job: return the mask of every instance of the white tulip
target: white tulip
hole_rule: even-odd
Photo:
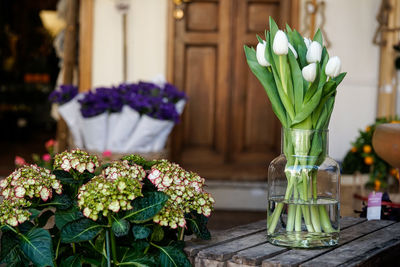
[[[272,65],[265,59],[265,57],[266,41],[263,41],[263,43],[258,43],[256,50],[256,55],[258,63],[262,66],[263,66],[267,67]]]
[[[312,41],[308,38],[304,37],[304,42],[306,46],[307,50],[311,44]]]
[[[288,42],[288,46],[290,50],[291,50],[297,60],[298,56],[298,55],[296,51],[293,46],[289,43]]]
[[[313,82],[315,80],[316,76],[316,63],[312,63],[306,66],[302,69],[302,75],[305,80],[309,82]]]
[[[340,74],[341,68],[341,59],[340,61],[339,57],[336,56],[331,58],[330,58],[327,63],[325,69],[325,74],[328,76],[333,78],[338,76]]]
[[[287,55],[288,53],[288,43],[289,45],[288,39],[286,35],[282,30],[278,30],[274,38],[273,43],[273,50],[276,55]]]
[[[307,62],[310,63],[320,62],[321,61],[322,49],[321,45],[318,42],[314,41],[310,44],[310,45],[307,51],[306,58]]]

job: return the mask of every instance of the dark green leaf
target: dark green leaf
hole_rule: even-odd
[[[114,218],[114,220],[112,224],[112,230],[115,235],[115,236],[119,237],[127,235],[129,232],[130,225],[128,221],[124,219],[120,219]]]
[[[62,261],[60,267],[81,267],[82,265],[82,260],[81,255],[73,255],[75,256],[71,256]]]
[[[148,255],[144,255],[143,252],[130,248],[123,247],[119,249],[119,266],[123,266],[142,267],[153,266],[157,266],[156,260]]]
[[[104,226],[97,223],[91,220],[86,218],[82,218],[68,223],[62,227],[61,234],[61,243],[73,243],[91,240],[101,231]]]
[[[45,203],[49,206],[51,206],[55,207],[60,210],[65,210],[71,207],[72,203],[72,202],[69,196],[65,194],[60,195],[56,194],[52,201],[48,203]]]
[[[3,232],[1,239],[0,261],[2,263],[9,263],[13,262],[18,261],[20,252],[19,241],[15,234],[10,231],[6,231],[8,232]]]
[[[38,217],[38,227],[42,228],[43,227],[46,225],[50,217],[54,215],[53,211],[49,210],[46,211]]]
[[[190,267],[191,265],[184,252],[181,250],[171,246],[166,246],[168,247],[158,247],[160,251],[160,265],[164,267]]]
[[[151,240],[157,242],[161,241],[164,237],[164,231],[160,225],[159,224],[155,224],[151,237]]]
[[[132,228],[132,232],[136,240],[137,239],[143,239],[147,238],[150,234],[151,233],[151,229],[145,226],[139,225],[134,225]]]
[[[211,235],[207,228],[207,226],[208,218],[205,216],[201,214],[193,213],[194,217],[195,218],[187,218],[188,223],[191,230],[195,233],[197,237],[202,239],[207,240],[211,239]]]
[[[79,182],[79,181],[74,179],[72,175],[70,173],[63,170],[53,170],[53,173],[59,181],[61,181],[62,184],[75,184]]]
[[[153,218],[163,207],[168,199],[168,197],[165,193],[161,192],[148,192],[142,197],[134,199],[132,202],[133,209],[127,212],[126,216],[123,218],[135,223],[142,223],[147,221]]]
[[[61,230],[64,225],[68,223],[76,220],[83,217],[82,213],[75,208],[71,208],[73,209],[65,210],[57,210],[55,214],[55,221],[57,228]]]
[[[33,228],[25,235],[20,235],[20,243],[21,249],[25,254],[35,265],[42,266],[53,266],[52,240],[50,235],[48,231],[41,228]]]
[[[30,221],[25,221],[25,222],[19,225],[18,226],[19,231],[24,234],[31,230],[35,225]]]

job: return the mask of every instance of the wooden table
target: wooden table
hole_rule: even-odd
[[[341,220],[340,242],[338,246],[332,248],[318,249],[290,249],[269,244],[266,239],[266,224],[264,220],[222,231],[217,233],[208,241],[193,240],[189,241],[184,249],[195,267],[222,267],[255,266],[316,266],[320,267],[331,266],[400,266],[400,224],[393,221],[385,221],[381,220],[369,221],[359,218],[346,217]]]

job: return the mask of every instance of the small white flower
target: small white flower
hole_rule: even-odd
[[[341,68],[341,61],[339,57],[336,56],[329,59],[326,65],[325,72],[326,75],[333,78],[338,76],[340,74]]]
[[[40,191],[40,196],[43,201],[47,201],[49,198],[51,194],[51,192],[45,187],[43,187]]]
[[[63,170],[68,172],[71,168],[71,167],[70,163],[68,159],[65,159],[61,165],[61,167]]]
[[[86,217],[89,217],[92,212],[88,207],[85,207],[83,211],[83,215]]]
[[[22,198],[24,197],[26,192],[25,188],[24,188],[21,186],[17,186],[15,189],[15,196],[18,198]]]
[[[113,201],[109,204],[108,209],[116,213],[119,211],[120,207],[119,201],[115,200]]]
[[[316,76],[316,63],[312,63],[306,66],[302,69],[302,75],[305,80],[309,82],[313,82],[315,80]]]
[[[18,222],[17,218],[13,217],[12,217],[8,219],[7,222],[8,224],[15,227],[18,226]]]
[[[307,62],[309,63],[313,63],[320,62],[321,60],[322,50],[322,46],[318,43],[319,42],[313,41],[310,45],[307,51],[306,58]]]
[[[274,38],[273,43],[273,50],[276,55],[287,55],[288,53],[288,39],[286,35],[282,30],[278,30]]]
[[[256,56],[258,63],[262,66],[267,67],[272,65],[265,59],[265,58],[266,40],[265,42],[264,40],[263,43],[258,43],[257,47],[256,48]]]

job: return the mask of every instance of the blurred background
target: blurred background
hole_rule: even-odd
[[[353,197],[354,192],[364,197],[368,194],[367,183],[370,189],[398,191],[398,172],[390,166],[376,167],[380,159],[373,151],[363,148],[370,145],[376,118],[384,118],[385,122],[398,122],[396,115],[400,114],[400,97],[397,64],[400,24],[400,0],[394,0],[194,0],[42,0],[38,1],[18,0],[0,0],[0,176],[7,176],[15,167],[14,162],[16,155],[32,162],[31,154],[45,154],[45,141],[57,138],[59,151],[73,147],[68,128],[56,113],[57,108],[48,101],[48,95],[62,84],[76,84],[81,93],[98,87],[118,85],[122,82],[150,81],[161,76],[187,94],[189,100],[179,123],[175,126],[165,149],[169,158],[207,179],[208,189],[216,198],[216,211],[210,221],[210,228],[220,229],[265,218],[267,169],[269,162],[280,153],[280,125],[272,111],[264,90],[247,67],[242,45],[257,46],[256,34],[263,36],[271,15],[282,28],[286,22],[305,36],[312,36],[319,27],[331,56],[339,56],[347,76],[339,88],[330,128],[330,155],[345,166],[342,182],[342,215],[359,216],[353,211],[362,209],[362,200]]]

